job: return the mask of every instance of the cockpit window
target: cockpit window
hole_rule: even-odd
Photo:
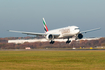
[[[75,30],[79,30],[79,28],[75,28]]]

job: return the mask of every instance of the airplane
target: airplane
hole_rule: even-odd
[[[79,27],[75,26],[70,26],[56,29],[52,30],[48,30],[48,27],[47,27],[45,19],[43,17],[43,24],[45,33],[42,33],[30,32],[19,31],[9,30],[9,32],[15,32],[29,35],[43,36],[49,41],[50,41],[50,44],[54,44],[55,40],[54,42],[54,39],[67,39],[66,43],[70,43],[72,41],[68,39],[71,38],[73,38],[74,36],[75,40],[80,39],[84,38],[83,37],[83,33],[85,33],[95,31],[100,29],[101,28],[89,29],[91,30],[81,31],[81,33]]]

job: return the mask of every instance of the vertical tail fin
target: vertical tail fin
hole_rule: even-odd
[[[45,32],[49,31],[48,30],[44,17],[43,19],[43,23]]]

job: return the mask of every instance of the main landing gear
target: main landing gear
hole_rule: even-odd
[[[71,40],[70,41],[68,37],[68,41],[67,39],[66,44],[68,44],[72,41]],[[56,42],[52,40],[51,40],[50,44],[54,44]]]
[[[70,43],[71,41],[71,39],[70,41],[68,37],[68,41],[67,39],[66,44]]]
[[[51,40],[50,44],[54,44],[55,41],[53,41]]]

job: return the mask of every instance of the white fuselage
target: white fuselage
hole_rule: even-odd
[[[75,26],[69,26],[67,27],[62,28],[51,30],[50,29],[47,33],[46,31],[46,34],[61,34],[56,38],[70,38],[78,34],[79,33],[80,33],[79,27]]]

